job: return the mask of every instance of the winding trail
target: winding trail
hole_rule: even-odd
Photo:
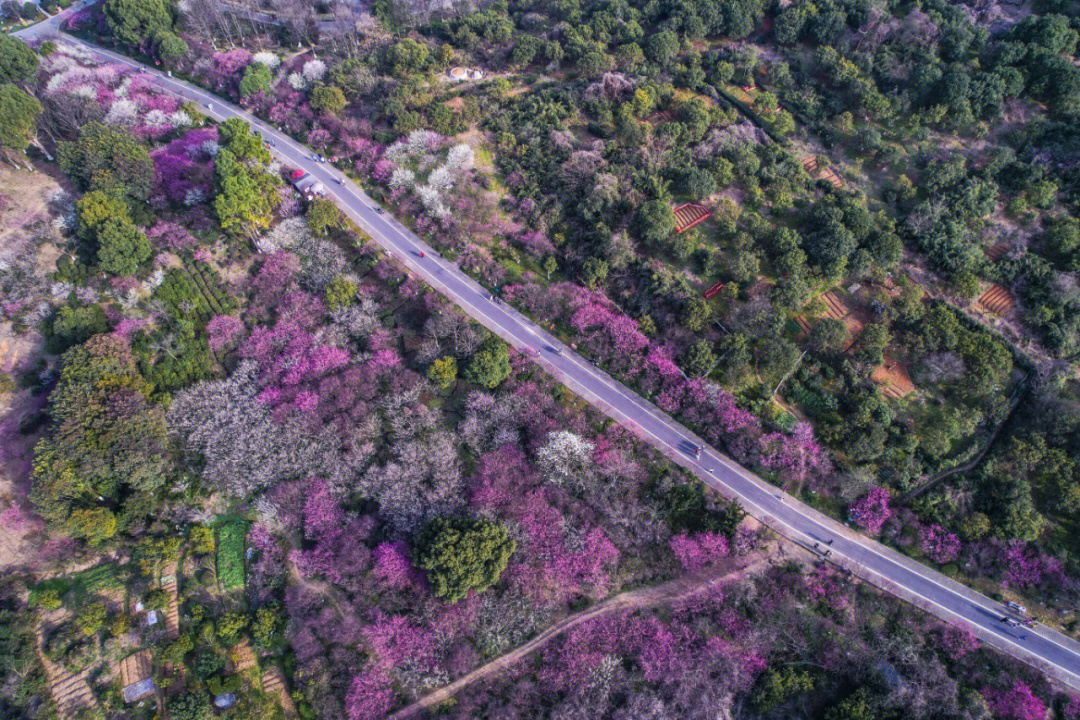
[[[767,561],[765,553],[757,553],[749,558],[731,558],[713,568],[662,584],[616,594],[581,612],[565,617],[523,645],[475,669],[451,683],[428,694],[390,716],[390,720],[402,720],[445,702],[470,685],[493,676],[522,660],[549,642],[584,622],[612,612],[633,610],[669,603],[697,594],[710,587],[744,578],[761,568]]]

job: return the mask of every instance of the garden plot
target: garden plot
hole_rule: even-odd
[[[219,584],[224,591],[238,590],[243,588],[245,579],[244,540],[247,528],[247,524],[240,520],[229,520],[220,524],[217,530],[217,572]]]

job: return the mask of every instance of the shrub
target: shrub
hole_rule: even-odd
[[[197,555],[207,555],[215,551],[215,541],[214,534],[211,528],[203,525],[196,525],[190,530],[189,539],[192,545],[192,552]]]
[[[187,55],[189,51],[189,47],[185,41],[170,31],[159,31],[155,37],[156,49],[159,58],[166,63],[172,63],[181,59]]]
[[[239,83],[238,88],[241,97],[247,97],[261,91],[269,90],[272,82],[272,74],[270,68],[261,63],[255,62],[246,67]]]
[[[341,308],[349,306],[355,301],[357,293],[357,286],[355,282],[343,277],[339,277],[331,281],[324,291],[324,299],[327,309],[332,312]]]
[[[97,231],[98,247],[98,262],[102,270],[117,276],[129,276],[135,274],[141,264],[145,263],[153,253],[153,249],[145,234],[129,221],[113,219],[105,222]]]
[[[335,86],[324,86],[313,89],[310,94],[310,98],[309,102],[311,107],[318,112],[335,113],[339,112],[345,108],[346,104],[346,99],[342,90]]]
[[[427,370],[427,377],[441,389],[446,389],[456,381],[457,377],[457,364],[455,358],[448,356],[434,360]]]
[[[95,636],[103,628],[107,615],[107,611],[105,605],[100,602],[91,603],[83,608],[76,619],[76,623],[81,631],[88,636]]]
[[[36,72],[38,67],[38,58],[33,51],[25,42],[9,35],[0,35],[0,83],[28,81]]]
[[[341,212],[331,200],[320,198],[316,198],[310,202],[305,216],[312,232],[319,236],[325,237],[335,230],[341,227],[343,218]]]
[[[510,376],[512,370],[507,345],[497,337],[493,335],[487,338],[470,360],[465,372],[465,378],[488,389],[493,389],[497,387]]]
[[[168,702],[168,708],[169,716],[174,720],[205,720],[213,714],[208,696],[202,692],[188,692],[175,697]]]

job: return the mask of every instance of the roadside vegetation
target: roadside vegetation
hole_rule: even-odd
[[[51,173],[64,188],[33,204],[14,184],[0,194],[0,311],[3,315],[0,526],[11,536],[0,594],[0,714],[5,717],[340,718],[383,718],[520,647],[552,626],[618,594],[668,583],[693,583],[735,561],[763,569],[662,603],[597,615],[429,712],[448,717],[759,717],[1040,719],[1080,717],[1080,699],[986,648],[966,628],[943,626],[831,569],[799,556],[632,435],[596,412],[383,254],[326,199],[294,190],[293,176],[245,121],[210,122],[201,108],[159,92],[150,78],[61,39],[28,45],[0,34],[0,150],[19,178]],[[1077,3],[812,0],[651,4],[616,1],[441,7],[378,1],[366,13],[347,5],[245,7],[198,0],[105,0],[66,17],[64,30],[113,47],[239,103],[335,163],[441,253],[593,361],[778,487],[923,562],[998,598],[1025,601],[1043,622],[1075,635],[1080,568],[1080,390],[1076,378],[1080,193],[1075,172],[1080,106]],[[142,671],[162,693],[127,703],[121,679]]]

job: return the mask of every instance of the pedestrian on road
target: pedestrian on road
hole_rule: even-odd
[[[813,546],[816,549],[820,548],[819,547],[819,543],[817,542],[815,542]]]
[[[826,544],[830,546],[833,544],[833,539],[830,539],[826,541]]]

